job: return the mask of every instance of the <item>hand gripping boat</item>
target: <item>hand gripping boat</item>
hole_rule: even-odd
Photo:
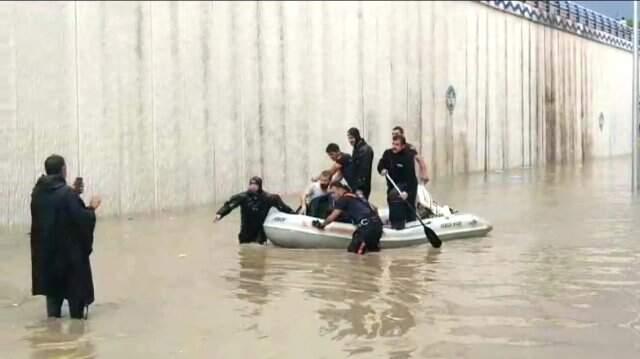
[[[323,230],[319,230],[313,227],[312,222],[317,218],[295,214],[285,214],[272,208],[264,224],[264,230],[269,240],[277,246],[291,248],[313,248],[346,249],[351,239],[355,226],[344,223],[333,223]],[[492,230],[492,226],[486,221],[472,214],[452,213],[448,206],[439,206],[433,201],[424,187],[420,186],[418,193],[418,201],[423,207],[428,208],[435,214],[431,217],[423,219],[424,223],[434,231],[444,241],[449,240],[484,236]],[[380,244],[382,249],[397,248],[421,245],[429,242],[419,221],[415,221],[407,224],[405,229],[395,230],[385,226]],[[388,209],[380,209],[379,214],[384,223],[388,222]]]

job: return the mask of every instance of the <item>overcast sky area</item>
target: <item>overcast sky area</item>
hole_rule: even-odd
[[[633,11],[633,1],[574,1],[574,2],[592,10],[596,11],[614,18],[624,17],[627,18],[631,18]]]

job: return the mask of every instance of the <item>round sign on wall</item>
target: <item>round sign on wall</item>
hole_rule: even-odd
[[[602,112],[601,112],[599,116],[598,123],[600,131],[602,131],[604,126],[604,116]]]
[[[447,108],[450,114],[452,114],[455,107],[456,101],[456,93],[454,87],[450,85],[447,90],[446,93],[446,102]]]

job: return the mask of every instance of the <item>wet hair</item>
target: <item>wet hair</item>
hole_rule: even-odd
[[[350,136],[354,138],[357,141],[361,140],[361,136],[360,133],[358,129],[354,127],[351,127],[347,132],[348,136]]]
[[[400,126],[395,126],[392,130],[392,131],[396,131],[400,132],[400,134],[404,135],[404,129]]]
[[[334,143],[331,143],[327,145],[326,149],[326,153],[340,152],[340,149],[338,145]]]
[[[330,178],[328,179],[330,179],[332,175],[332,172],[328,170],[325,170],[321,172],[320,177]]]
[[[330,188],[334,187],[336,188],[340,188],[346,191],[351,192],[351,188],[345,183],[341,181],[334,181],[330,184]]]
[[[392,140],[395,142],[395,141],[399,141],[402,145],[406,145],[406,138],[404,136],[400,135],[395,135]]]
[[[46,159],[44,163],[45,171],[47,175],[58,175],[62,174],[62,171],[65,166],[65,161],[63,157],[59,155],[53,154]]]

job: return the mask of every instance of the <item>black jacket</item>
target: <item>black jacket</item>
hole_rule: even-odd
[[[94,290],[89,256],[92,252],[93,236],[96,220],[94,211],[87,208],[81,198],[66,183],[64,178],[60,176],[42,176],[37,182],[32,192],[31,211],[32,220],[31,229],[32,294],[50,296],[60,298],[79,300],[88,305],[94,301]]]
[[[415,169],[415,160],[416,152],[406,147],[404,150],[398,153],[394,153],[391,149],[386,150],[383,155],[378,164],[378,173],[385,169],[387,170],[389,175],[402,190],[410,192],[415,192],[418,184]],[[395,187],[387,180],[387,185],[389,192]]]
[[[239,236],[240,243],[251,242],[256,242],[263,243],[267,240],[264,232],[263,225],[269,211],[272,207],[276,207],[279,211],[287,213],[295,213],[292,209],[283,202],[279,195],[272,194],[262,191],[254,193],[250,192],[243,192],[233,196],[218,210],[217,214],[223,217],[229,214],[231,211],[239,206],[241,207],[241,230]]]
[[[372,148],[368,145],[364,139],[360,139],[354,146],[352,155],[353,167],[353,179],[354,183],[351,185],[354,192],[360,190],[368,197],[371,191],[372,166],[374,155]]]

